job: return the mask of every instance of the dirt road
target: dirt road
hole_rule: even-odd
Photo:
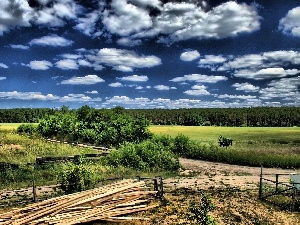
[[[258,187],[260,177],[261,169],[260,167],[253,167],[233,165],[197,160],[188,159],[180,158],[180,162],[184,169],[179,177],[175,178],[169,178],[164,180],[165,185],[169,188],[190,187],[197,187],[203,189],[207,189],[212,187],[216,188],[229,187],[243,189],[257,189]],[[288,174],[285,176],[280,176],[283,182],[289,182],[289,173],[299,173],[300,171],[282,169],[274,168],[263,168],[263,173],[265,178],[275,179],[275,174]]]

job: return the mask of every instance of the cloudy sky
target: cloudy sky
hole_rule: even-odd
[[[117,106],[128,108],[177,108],[283,106],[300,106],[300,0],[278,0],[274,1],[264,0],[249,1],[179,0],[70,0],[0,0],[0,108],[33,107],[42,107],[55,108],[63,105],[76,108],[86,105],[96,108],[109,108]]]

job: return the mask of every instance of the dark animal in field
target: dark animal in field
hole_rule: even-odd
[[[219,139],[219,141],[218,142],[220,147],[227,147],[232,146],[232,144],[233,140],[222,136],[220,134]]]

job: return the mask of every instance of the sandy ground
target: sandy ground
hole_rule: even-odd
[[[212,187],[217,188],[229,187],[243,189],[241,190],[250,189],[257,189],[259,185],[261,169],[260,167],[252,167],[244,166],[232,165],[221,163],[210,162],[198,160],[180,158],[180,162],[184,169],[179,177],[175,178],[169,178],[164,180],[164,183],[167,188],[192,187],[196,187],[202,189],[207,189]],[[275,174],[286,174],[285,176],[283,175],[279,176],[280,182],[289,182],[289,174],[294,173],[300,173],[300,171],[282,169],[274,168],[263,168],[263,177],[268,179],[275,180],[276,178]]]

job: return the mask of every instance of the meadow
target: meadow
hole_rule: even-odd
[[[175,137],[180,133],[200,143],[211,144],[217,144],[219,136],[221,135],[227,138],[233,139],[233,144],[230,148],[242,151],[252,150],[266,152],[276,152],[285,154],[290,153],[300,154],[300,127],[227,127],[205,126],[158,126],[150,126],[149,130],[155,134],[166,135],[170,135],[171,137]]]

